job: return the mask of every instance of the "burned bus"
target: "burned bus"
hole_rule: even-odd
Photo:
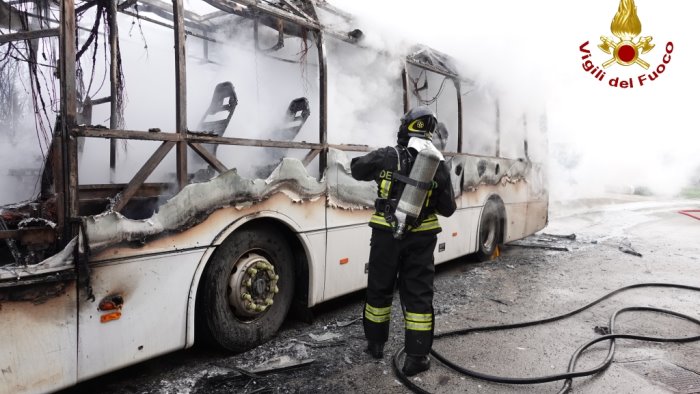
[[[273,337],[291,308],[303,309],[366,287],[371,215],[377,186],[351,179],[348,160],[376,148],[394,144],[399,117],[410,107],[421,104],[433,107],[441,123],[434,142],[448,160],[458,208],[451,218],[442,218],[435,264],[469,254],[489,259],[499,245],[534,233],[546,225],[548,202],[545,173],[546,125],[543,109],[509,101],[466,77],[451,57],[423,46],[388,45],[357,26],[355,18],[323,0],[199,0],[164,2],[160,0],[80,1],[0,0],[0,281],[0,393],[52,391],[169,352],[192,346],[203,335],[229,351],[244,351]]]

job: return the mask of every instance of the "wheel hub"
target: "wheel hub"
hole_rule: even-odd
[[[260,315],[266,311],[274,302],[274,295],[279,292],[277,284],[279,277],[276,273],[273,265],[263,256],[253,253],[248,253],[240,258],[236,265],[229,282],[230,292],[229,299],[229,303],[237,315],[248,317],[255,317]]]

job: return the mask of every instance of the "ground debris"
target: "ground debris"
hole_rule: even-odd
[[[498,303],[503,305],[510,306],[510,304],[504,301],[498,299],[492,298],[488,298],[488,300]]]
[[[553,234],[543,233],[542,235],[549,237],[565,239],[572,240],[576,240],[576,234],[572,233],[573,234],[563,235]]]
[[[512,246],[527,248],[572,252],[572,248],[568,247],[576,242],[576,234],[560,235],[543,233],[541,234],[535,234],[520,240],[508,243],[507,245]]]
[[[295,338],[291,338],[290,341],[298,343],[302,345],[307,346],[313,348],[322,348],[338,346],[344,345],[348,342],[344,340],[328,341],[327,341],[320,343],[314,343],[303,341]]]
[[[456,307],[452,305],[443,305],[435,308],[434,312],[435,316],[447,315],[451,315],[452,314],[456,311]]]
[[[338,327],[346,327],[351,325],[361,320],[362,319],[361,317],[357,317],[349,320],[338,321],[334,324]]]
[[[251,372],[258,375],[262,375],[276,372],[287,371],[289,370],[307,366],[315,361],[315,359],[306,359],[300,360],[284,355],[286,356],[281,356],[268,360],[254,368]]]
[[[563,251],[570,252],[571,250],[570,248],[561,246],[555,246],[537,243],[530,243],[518,241],[508,243],[509,246],[513,246],[527,248],[543,249],[548,250],[559,251]]]
[[[331,332],[327,332],[327,333],[317,335],[312,333],[308,334],[310,338],[317,342],[324,342],[342,338],[341,334]]]
[[[596,326],[594,327],[594,331],[596,334],[603,335],[608,335],[611,333],[609,327],[603,326]]]
[[[621,252],[633,255],[639,257],[643,257],[643,255],[632,248],[631,243],[628,239],[624,238],[620,243],[618,247],[618,248]]]
[[[231,390],[234,392],[248,392],[246,393],[272,392],[271,388],[266,386],[261,387],[252,391],[246,391],[251,384],[257,384],[266,379],[265,375],[294,370],[308,366],[316,360],[314,359],[305,359],[301,360],[295,359],[289,356],[281,356],[267,360],[250,371],[239,367],[225,367],[231,372],[213,375],[208,374],[203,377],[197,382],[195,391],[204,393],[222,389]]]

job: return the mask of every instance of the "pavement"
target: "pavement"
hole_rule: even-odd
[[[497,260],[481,263],[465,257],[439,266],[435,282],[436,333],[462,328],[511,323],[544,318],[573,310],[613,290],[636,283],[659,282],[700,286],[700,221],[677,212],[686,209],[700,209],[700,200],[662,200],[614,195],[605,199],[552,202],[549,226],[538,234],[504,247]],[[398,294],[394,301],[391,335],[383,360],[373,360],[366,354],[361,321],[362,293],[356,293],[314,308],[315,321],[311,324],[289,319],[273,340],[246,353],[236,355],[200,346],[154,359],[81,384],[64,392],[141,393],[296,393],[323,392],[406,393],[410,391],[394,377],[390,359],[403,342]],[[541,376],[565,371],[571,355],[581,344],[600,335],[600,327],[609,327],[609,317],[615,310],[628,306],[649,306],[668,309],[700,318],[700,293],[687,290],[644,288],[622,293],[566,320],[528,328],[437,339],[432,347],[459,365],[489,374],[516,377]],[[700,393],[700,343],[657,343],[617,340],[615,360],[609,368],[597,376],[574,379],[572,393]],[[413,378],[413,382],[431,393],[473,392],[478,393],[556,393],[562,382],[519,386],[495,384],[462,376],[434,361],[431,369]],[[619,316],[615,333],[676,337],[700,335],[700,327],[680,319],[648,312],[635,312]],[[591,368],[604,360],[608,346],[602,342],[585,353],[576,370]],[[263,370],[296,363],[298,367],[256,377],[241,375],[240,370]],[[561,237],[574,234],[576,239]]]

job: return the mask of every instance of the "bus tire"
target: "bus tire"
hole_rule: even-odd
[[[271,339],[282,324],[290,307],[294,293],[294,278],[293,255],[289,246],[282,235],[259,227],[253,226],[236,231],[217,248],[203,274],[202,283],[203,290],[200,300],[200,326],[204,329],[206,337],[215,344],[233,352],[241,352],[257,346]],[[266,303],[267,299],[273,300],[271,306]],[[266,308],[261,311],[255,308]]]
[[[492,258],[500,241],[500,237],[501,231],[500,227],[501,219],[501,213],[498,205],[493,201],[489,200],[484,207],[481,217],[479,229],[478,242],[478,246],[476,254],[476,258],[480,261],[488,261]]]

